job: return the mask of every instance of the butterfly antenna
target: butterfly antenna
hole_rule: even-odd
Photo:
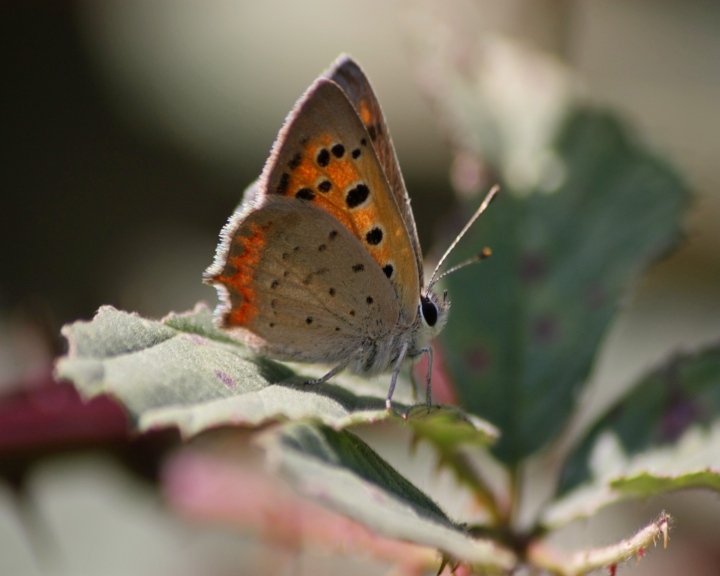
[[[436,277],[439,270],[451,252],[479,216],[483,213],[499,191],[499,185],[495,184],[488,193],[479,207],[445,252],[438,263],[432,275],[428,284],[428,291],[437,282],[442,278],[455,271],[470,264],[484,259],[490,256],[491,252],[487,247],[474,257],[448,270],[439,277]]]
[[[455,272],[470,265],[488,258],[492,255],[492,251],[489,247],[485,247],[481,252],[470,258],[452,267],[433,280],[431,284],[428,285],[428,290],[435,284],[450,274]]]

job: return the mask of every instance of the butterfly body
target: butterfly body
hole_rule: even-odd
[[[217,286],[221,301],[216,314],[220,325],[256,352],[282,360],[327,363],[335,367],[322,381],[344,369],[359,374],[371,375],[389,371],[393,372],[387,407],[402,363],[432,352],[428,343],[445,325],[449,303],[423,287],[422,258],[409,200],[380,107],[365,75],[350,57],[343,57],[308,89],[286,120],[259,180],[247,190],[242,203],[223,230],[214,264],[206,271],[206,282]]]

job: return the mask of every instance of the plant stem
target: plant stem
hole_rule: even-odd
[[[509,527],[513,525],[520,506],[521,485],[522,472],[520,463],[509,468],[509,501],[504,513],[503,523]]]
[[[504,520],[504,516],[499,507],[496,496],[490,486],[481,474],[468,460],[467,456],[459,452],[450,452],[442,455],[443,462],[452,468],[460,482],[468,486],[477,500],[484,508],[491,517],[493,525],[501,525]]]
[[[528,547],[528,559],[531,564],[558,576],[579,576],[600,568],[614,566],[635,556],[641,557],[650,545],[654,545],[658,537],[663,537],[663,547],[667,547],[668,537],[668,530],[671,517],[663,511],[658,518],[629,538],[610,546],[580,551],[567,555],[560,553],[549,548],[542,542],[538,542]]]

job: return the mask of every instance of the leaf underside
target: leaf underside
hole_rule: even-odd
[[[511,552],[489,540],[471,538],[462,527],[452,522],[436,504],[383,460],[359,438],[347,431],[338,432],[321,425],[305,423],[289,423],[272,430],[263,436],[261,443],[267,452],[270,462],[284,474],[301,493],[369,527],[378,534],[435,548],[452,557],[479,567],[510,570],[517,560]]]
[[[72,380],[84,396],[109,394],[122,401],[139,431],[176,425],[184,436],[191,436],[207,429],[229,424],[255,426],[277,420],[313,419],[336,428],[388,419],[428,424],[433,434],[451,434],[462,440],[485,444],[495,439],[497,431],[487,423],[451,408],[410,408],[410,384],[405,378],[399,383],[392,414],[385,409],[388,375],[372,381],[347,375],[338,375],[325,384],[307,386],[306,381],[323,375],[329,368],[307,365],[283,364],[253,354],[214,325],[211,310],[199,304],[194,311],[182,314],[172,314],[161,321],[154,321],[104,306],[91,322],[75,322],[62,330],[69,343],[69,354],[58,361],[56,371],[60,378]]]

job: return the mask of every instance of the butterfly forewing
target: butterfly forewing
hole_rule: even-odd
[[[322,78],[311,87],[292,113],[280,134],[260,180],[260,185],[265,194],[282,196],[317,208],[330,215],[356,238],[390,282],[398,298],[402,325],[411,325],[416,316],[419,294],[419,270],[411,237],[374,148],[371,137],[349,99],[336,83]]]
[[[347,56],[341,56],[325,75],[340,86],[352,104],[367,130],[376,153],[391,187],[393,194],[410,237],[419,274],[419,292],[423,286],[423,267],[421,250],[410,202],[390,134],[379,102],[366,76],[357,63]]]

